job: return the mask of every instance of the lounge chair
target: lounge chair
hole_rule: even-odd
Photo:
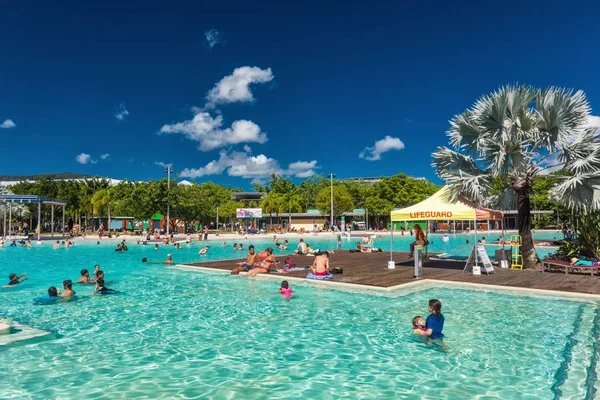
[[[569,273],[570,268],[572,273],[576,270],[589,270],[592,276],[594,275],[594,271],[600,270],[600,265],[574,265],[568,262],[555,260],[542,260],[542,272],[559,270],[564,269],[566,275]]]

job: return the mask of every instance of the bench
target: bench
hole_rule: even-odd
[[[572,265],[571,263],[554,260],[542,260],[542,272],[564,269],[565,273],[568,274],[570,268],[572,273],[576,270],[589,271],[593,277],[595,271],[600,270],[600,266],[596,265]]]

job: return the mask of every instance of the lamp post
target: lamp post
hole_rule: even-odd
[[[167,172],[168,178],[168,186],[167,195],[168,199],[167,210],[167,227],[166,231],[167,239],[168,241],[169,235],[170,215],[170,199],[169,195],[170,189],[170,176],[173,171],[173,169],[171,165],[169,165],[163,169],[165,170],[163,171]]]
[[[333,178],[337,177],[336,176],[335,174],[331,173],[329,174],[330,180],[330,195],[331,213],[331,217],[330,215],[331,220],[330,225],[331,223],[331,228],[333,231],[334,221],[334,215],[333,208],[334,210],[333,203]]]

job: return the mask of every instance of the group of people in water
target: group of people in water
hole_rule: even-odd
[[[104,274],[99,265],[95,265],[94,273],[95,277],[90,277],[89,271],[86,269],[82,269],[80,273],[81,277],[75,282],[79,284],[90,285],[95,285],[94,294],[104,295],[105,294],[116,293],[116,291],[105,286]],[[48,299],[59,299],[59,298],[68,300],[77,294],[73,288],[73,283],[71,279],[62,281],[62,291],[54,285],[47,289]],[[7,288],[16,286],[29,279],[26,273],[18,275],[12,272],[9,276],[9,283],[2,287]]]

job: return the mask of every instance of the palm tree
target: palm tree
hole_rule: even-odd
[[[272,213],[274,212],[278,213],[280,206],[280,198],[278,194],[274,192],[269,192],[269,194],[264,198],[260,204],[260,206],[264,212],[269,214],[270,218],[270,226],[272,226]]]
[[[288,230],[292,229],[291,228],[291,212],[302,212],[303,209],[302,204],[302,199],[300,195],[295,191],[294,192],[290,192],[283,195],[280,198],[279,212],[288,212],[289,219],[288,222]]]
[[[558,182],[551,190],[552,197],[563,202],[571,208],[583,210],[596,209],[600,204],[599,190],[600,180],[600,143],[596,126],[591,125],[590,106],[583,92],[553,87],[541,90],[526,86],[503,86],[492,94],[482,96],[472,107],[451,120],[448,135],[451,148],[439,147],[433,154],[433,164],[439,177],[450,187],[449,200],[455,200],[460,195],[477,204],[504,210],[517,209],[525,268],[533,268],[537,262],[531,231],[530,196],[533,179],[544,171],[558,170]]]
[[[107,187],[108,188],[101,189],[95,192],[95,193],[91,199],[94,211],[101,217],[101,212],[106,206],[108,213],[108,225],[107,229],[110,233],[111,219],[111,206],[114,201],[111,195],[111,189]]]

